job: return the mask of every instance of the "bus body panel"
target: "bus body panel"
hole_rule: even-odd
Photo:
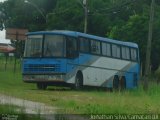
[[[64,76],[66,73],[66,59],[59,59],[45,58],[46,59],[39,58],[30,59],[32,58],[26,58],[24,59],[23,60],[23,64],[22,68],[23,80],[26,82],[40,82],[38,81],[45,82],[54,81],[59,80],[55,77],[59,77],[59,79],[64,80]]]
[[[36,32],[26,34],[29,36],[38,35],[42,35],[43,37],[43,42],[45,37],[45,35],[57,35],[68,36],[73,37],[77,39],[77,48],[78,54],[72,58],[67,57],[67,54],[63,56],[65,57],[59,58],[54,57],[50,58],[47,58],[43,57],[43,55],[39,58],[24,58],[23,60],[23,64],[22,68],[23,72],[23,80],[26,82],[53,82],[51,83],[57,82],[61,82],[75,84],[75,79],[78,72],[79,71],[81,71],[83,75],[83,85],[92,86],[97,86],[104,87],[113,88],[113,82],[114,76],[118,76],[120,78],[119,79],[124,76],[126,80],[126,88],[133,88],[137,86],[137,82],[139,79],[140,66],[139,65],[139,58],[138,45],[134,43],[128,42],[123,42],[100,37],[86,34],[77,32],[67,31],[53,31],[49,32],[49,31],[45,32],[41,31],[43,32]],[[82,37],[96,41],[100,41],[101,48],[102,50],[102,42],[109,43],[110,45],[114,44],[123,47],[128,47],[130,52],[129,54],[131,54],[131,50],[129,49],[133,48],[137,50],[137,59],[136,61],[132,60],[131,59],[127,60],[122,59],[122,56],[118,58],[112,57],[112,53],[111,56],[106,56],[102,55],[102,51],[98,54],[94,54],[90,52],[88,53],[82,52],[80,50],[80,45],[79,37]],[[90,49],[91,52],[91,47],[92,46],[88,46]],[[67,53],[67,47],[65,52],[63,53]],[[120,48],[121,53],[122,52],[122,48]]]
[[[105,57],[101,57],[97,56],[91,57],[90,55],[81,53],[79,59],[79,65],[76,65],[76,69],[72,71],[72,76],[70,73],[70,78],[69,76],[66,82],[69,83],[74,83],[75,81],[75,76],[78,70],[81,70],[83,74],[83,78],[84,80],[83,85],[92,86],[96,86],[107,87],[112,88],[113,87],[112,82],[113,84],[113,79],[115,75],[118,75],[119,77],[124,76],[126,77],[126,87],[129,88],[133,88],[135,87],[133,77],[136,72],[137,74],[139,70],[139,66],[138,63],[124,60],[109,58]],[[138,78],[138,75],[137,76]]]

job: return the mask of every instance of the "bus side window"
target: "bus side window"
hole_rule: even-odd
[[[111,56],[111,45],[108,43],[102,43],[102,55],[107,56]]]
[[[80,50],[81,52],[85,52],[88,53],[89,51],[89,40],[86,38],[79,37],[81,38],[79,38],[80,42]]]
[[[67,37],[67,57],[72,58],[78,57],[76,56],[78,55],[77,48],[77,39],[72,37]]]
[[[131,60],[136,61],[137,59],[137,53],[136,49],[132,48],[131,49]]]
[[[91,40],[91,53],[98,54],[100,54],[101,50],[100,46],[100,42],[99,41]]]
[[[130,52],[128,47],[122,47],[122,59],[129,60],[130,60]]]
[[[113,44],[112,45],[112,57],[118,58],[122,57],[120,56],[121,54],[120,53],[121,49],[120,46]]]

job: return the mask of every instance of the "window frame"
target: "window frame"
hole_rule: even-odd
[[[122,53],[121,46],[121,45],[113,43],[111,45],[111,54],[112,52],[111,56],[112,58],[121,59],[122,58],[121,54],[122,56],[121,51]],[[112,49],[113,45],[117,46],[116,47],[116,56],[113,56],[113,47]],[[117,47],[121,48],[120,49],[119,58],[117,55]]]
[[[131,61],[138,61],[138,49],[136,48],[131,47],[130,50],[130,57]],[[135,50],[136,54],[136,59],[132,59],[132,52],[131,51],[132,49]]]
[[[91,50],[90,46],[91,42],[90,39],[85,37],[79,36],[78,39],[78,48],[80,52],[85,53],[91,54]],[[80,38],[86,39],[88,42],[88,47],[89,47],[88,51],[85,51],[81,50],[81,39]]]
[[[61,56],[47,56],[43,55],[46,53],[44,53],[45,47],[45,39],[47,35],[52,36],[57,35],[58,37],[58,35],[63,37],[63,46],[66,47],[66,39],[65,35],[61,34],[43,34],[43,38],[42,47],[42,54],[43,58],[65,58],[66,56],[66,50],[64,47],[63,51],[63,55]]]
[[[78,38],[73,36],[65,35],[66,41],[66,58],[73,59],[79,56],[79,45]],[[68,40],[69,36],[70,38],[74,38],[76,42],[76,52],[75,50],[76,54],[72,56],[68,56],[68,52],[67,54],[68,50]]]
[[[89,44],[89,50],[88,52],[84,51],[83,52],[80,48],[80,43],[81,45],[80,40],[81,39],[78,39],[79,43],[79,51],[82,53],[84,53],[98,56],[107,57],[115,59],[117,59],[129,61],[133,61],[138,62],[138,48],[133,47],[121,44],[115,43],[104,41],[98,39],[94,39],[87,37],[89,38],[81,36],[80,36],[77,38],[83,38],[88,40]],[[91,41],[99,42],[100,44],[100,53],[93,53],[91,50]],[[103,54],[103,49],[102,51],[103,47],[103,44],[108,45],[106,44],[110,45],[110,55]],[[137,56],[136,60],[132,60],[131,57],[131,49],[135,49],[136,50],[136,54]],[[122,48],[125,47],[125,49],[129,49],[127,50],[128,56],[127,54],[128,58],[128,60],[126,56],[126,58],[123,58],[122,53]],[[116,56],[113,56],[113,51],[112,46],[115,45],[116,45]],[[117,52],[117,51],[117,46],[120,52],[119,53]],[[120,55],[118,56],[117,57],[117,53]]]
[[[102,56],[111,57],[112,57],[112,54],[111,45],[112,47],[111,43],[107,42],[101,42],[101,51]],[[102,48],[103,50],[103,45],[102,44],[106,44],[107,46],[107,43],[110,47],[110,55],[106,54],[107,55],[103,54],[103,52]],[[107,53],[107,52],[106,51],[106,53]]]
[[[101,57],[102,53],[102,50],[101,47],[102,49],[101,45],[101,41],[93,39],[90,39],[90,53],[96,55],[100,55]],[[93,53],[92,50],[91,46],[92,48],[91,43],[92,41],[100,43],[99,44],[99,53]]]
[[[27,49],[26,46],[28,44],[25,43],[24,53],[23,54],[23,58],[32,58],[33,59],[38,58],[42,58],[43,57],[43,53],[42,50],[43,52],[43,47],[44,35],[42,34],[34,34],[32,35],[28,35],[27,38],[28,41],[29,37],[34,36],[41,36],[42,37],[41,42],[41,49],[40,56],[39,57],[35,56],[37,57],[29,56],[29,57],[24,54],[26,54],[25,51]]]

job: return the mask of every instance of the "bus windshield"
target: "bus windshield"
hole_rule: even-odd
[[[30,35],[29,37],[28,35],[28,40],[26,42],[25,48],[24,57],[43,57],[41,56],[46,57],[65,57],[66,46],[65,43],[65,37],[61,35],[45,35],[44,38],[44,43],[43,40],[43,35]]]
[[[28,38],[26,42],[25,47],[24,57],[41,57],[42,56],[41,52],[42,54],[42,44],[43,36],[41,35],[30,35],[32,36],[28,36]]]
[[[65,45],[66,47],[65,42],[65,37],[61,35],[47,35],[45,36],[44,45],[44,54],[43,52],[44,57],[65,57],[65,52],[66,48]]]

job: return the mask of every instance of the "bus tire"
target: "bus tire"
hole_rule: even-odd
[[[37,83],[37,88],[40,90],[46,90],[47,86],[45,83]]]
[[[126,80],[125,76],[122,76],[120,80],[120,90],[122,91],[126,89]]]
[[[75,78],[75,82],[74,87],[75,90],[79,90],[82,89],[83,85],[83,77],[81,72],[78,72]]]
[[[113,81],[113,90],[119,90],[119,77],[116,75],[115,74]]]

